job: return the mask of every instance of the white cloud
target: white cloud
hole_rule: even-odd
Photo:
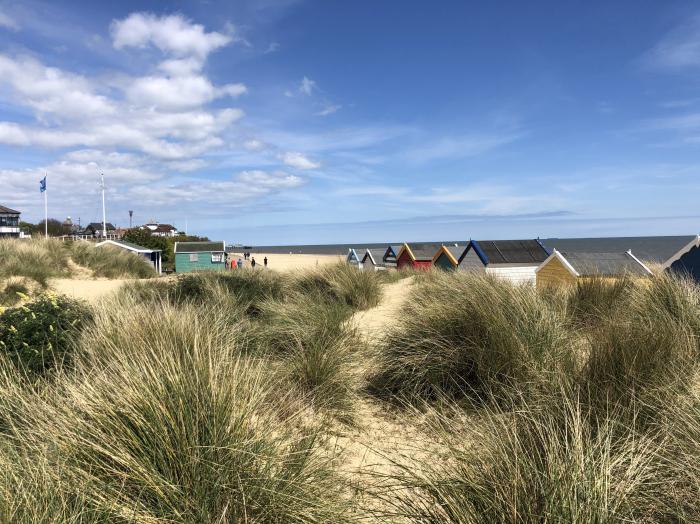
[[[422,146],[416,147],[402,153],[401,157],[411,162],[420,164],[443,159],[465,158],[482,154],[512,142],[520,138],[521,134],[511,133],[500,135],[469,135],[453,137],[446,137]]]
[[[15,20],[5,13],[0,12],[0,27],[16,31],[20,29],[19,24]]]
[[[193,56],[203,60],[213,51],[228,44],[233,40],[231,35],[214,32],[206,32],[201,24],[195,24],[181,15],[168,15],[160,17],[151,13],[133,13],[123,20],[113,20],[111,27],[111,31],[114,47],[118,49],[129,47],[143,48],[151,44],[165,53],[181,56]]]
[[[4,84],[11,87],[18,102],[31,108],[43,116],[49,115],[61,118],[84,118],[88,116],[100,116],[111,115],[116,112],[115,104],[105,96],[97,93],[94,85],[85,77],[68,73],[59,69],[45,66],[33,58],[25,57],[14,59],[0,54],[0,85]]]
[[[308,96],[312,94],[313,90],[316,89],[316,82],[304,76],[300,84],[299,88],[299,92],[303,94]]]
[[[142,77],[133,80],[126,93],[132,103],[143,106],[153,106],[168,109],[182,109],[195,107],[203,105],[223,96],[238,96],[246,92],[246,87],[242,84],[230,84],[215,88],[208,79],[202,76],[177,76],[172,78],[162,77]]]
[[[282,159],[284,163],[289,166],[304,170],[320,168],[321,164],[312,160],[303,154],[298,152],[287,152],[282,155]]]
[[[700,14],[697,14],[668,34],[655,46],[647,53],[646,60],[651,66],[661,69],[678,70],[700,67]]]
[[[257,139],[249,139],[244,141],[243,145],[246,150],[254,152],[264,150],[269,146],[264,142]]]
[[[317,116],[327,116],[335,113],[343,107],[341,105],[331,104],[327,104],[324,108],[324,109],[316,113]]]
[[[277,42],[272,41],[268,46],[264,52],[264,54],[267,54],[275,52],[280,48],[280,44]]]

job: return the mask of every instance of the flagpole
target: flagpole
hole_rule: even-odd
[[[44,193],[45,207],[45,237],[48,237],[48,214],[47,193],[47,189],[46,189],[42,192]],[[47,173],[45,171],[45,175],[44,179],[46,180]]]
[[[104,176],[102,173],[101,175],[102,200],[103,227],[103,240],[107,240],[106,220],[105,203],[105,193]]]

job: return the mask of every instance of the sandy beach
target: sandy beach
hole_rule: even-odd
[[[256,260],[256,267],[262,268],[264,258],[268,257],[268,269],[284,272],[302,269],[310,269],[324,265],[337,263],[345,260],[345,256],[335,255],[290,254],[276,254],[257,253],[250,256]],[[250,263],[249,259],[246,264]]]

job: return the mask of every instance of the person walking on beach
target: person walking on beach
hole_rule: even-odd
[[[267,268],[268,262],[268,260],[266,256],[264,258],[264,267]]]
[[[255,269],[256,263],[255,259],[253,256],[251,259],[251,266],[254,270]]]
[[[238,269],[241,269],[243,266],[243,260],[239,255],[239,257],[236,263]]]

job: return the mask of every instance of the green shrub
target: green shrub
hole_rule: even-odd
[[[550,309],[533,288],[528,286],[514,286],[509,283],[468,273],[434,272],[415,282],[399,319],[380,342],[378,371],[372,380],[373,389],[380,393],[427,399],[448,395],[478,399],[486,395],[498,395],[500,391],[507,392],[513,387],[536,388],[565,372],[571,373],[575,367],[574,354],[564,318]]]
[[[25,283],[21,282],[8,282],[2,289],[0,292],[0,306],[12,306],[21,301],[24,297],[28,296],[29,289]]]
[[[7,309],[0,313],[0,348],[17,366],[30,373],[39,375],[69,360],[75,337],[92,319],[91,310],[83,303],[66,297],[47,294],[20,307]]]

